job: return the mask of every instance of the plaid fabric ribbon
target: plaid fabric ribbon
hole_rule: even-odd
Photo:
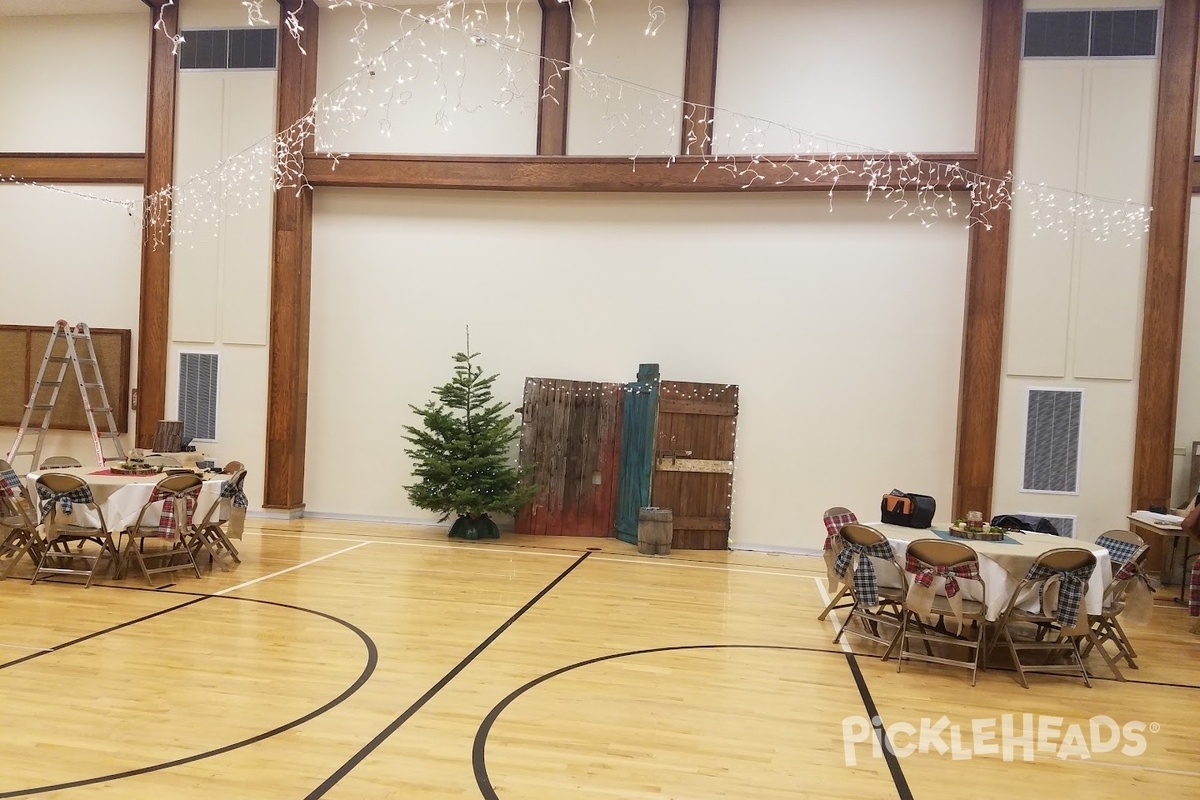
[[[1200,558],[1193,562],[1188,583],[1188,605],[1189,615],[1195,617],[1200,615]]]
[[[155,531],[156,536],[175,540],[179,539],[184,529],[191,525],[200,491],[202,485],[197,485],[191,489],[178,494],[164,490],[156,485],[152,491],[148,503],[163,501],[162,509]],[[176,502],[176,498],[183,498],[183,514],[179,516]]]
[[[231,499],[233,508],[247,509],[248,505],[248,500],[243,490],[242,485],[227,481],[222,484],[219,497]]]
[[[905,570],[914,577],[907,598],[907,603],[918,615],[925,616],[930,614],[935,596],[934,585],[936,578],[943,578],[945,594],[954,613],[958,628],[956,635],[961,632],[963,623],[962,615],[963,603],[959,596],[961,588],[958,579],[980,581],[978,562],[967,562],[950,566],[932,565],[920,560],[910,553],[906,553]]]
[[[1039,601],[1045,610],[1045,581],[1055,576],[1059,577],[1059,588],[1056,607],[1056,619],[1059,625],[1065,629],[1074,629],[1079,622],[1079,613],[1085,588],[1094,570],[1094,565],[1085,566],[1073,571],[1056,571],[1036,563],[1030,567],[1025,579],[1031,581],[1042,581],[1039,591]]]
[[[894,553],[890,544],[886,541],[867,546],[843,539],[845,546],[835,560],[834,570],[839,577],[844,579],[852,561],[857,557],[857,564],[854,571],[853,580],[854,594],[859,603],[867,607],[873,607],[879,605],[878,592],[878,580],[870,557],[890,560],[894,559]]]
[[[14,471],[10,469],[0,470],[0,491],[11,497],[18,497],[22,496],[22,492],[21,481]]]
[[[839,535],[841,530],[845,525],[858,522],[856,515],[852,511],[845,514],[826,515],[822,518],[827,531],[827,536],[823,548],[824,552],[834,549],[836,542],[840,539]]]
[[[56,503],[58,503],[64,515],[70,515],[73,510],[73,503],[89,504],[95,501],[90,487],[85,485],[65,493],[54,493],[48,487],[39,483],[36,488],[41,501],[41,521],[44,522]]]
[[[1121,565],[1115,570],[1114,579],[1128,579],[1137,573],[1137,565],[1130,561],[1140,546],[1134,543],[1126,542],[1104,536],[1099,536],[1095,543],[1108,549],[1113,565]],[[1122,571],[1127,573],[1122,575]]]

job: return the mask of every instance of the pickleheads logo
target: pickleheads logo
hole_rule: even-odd
[[[917,753],[950,754],[953,760],[965,760],[977,756],[1000,756],[1006,761],[1022,760],[1031,763],[1038,757],[1087,760],[1093,755],[1118,751],[1125,756],[1136,757],[1144,753],[1147,746],[1146,734],[1159,732],[1159,724],[1132,721],[1121,724],[1107,715],[1094,716],[1086,721],[1067,724],[1063,717],[1029,714],[1006,714],[999,717],[971,719],[968,725],[953,723],[945,714],[938,719],[922,718],[917,725],[906,722],[895,722],[883,727],[879,717],[850,716],[842,720],[842,732],[846,766],[856,766],[861,749],[869,748],[871,757],[882,758],[885,750],[901,758]]]

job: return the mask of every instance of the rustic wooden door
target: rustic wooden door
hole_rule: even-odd
[[[727,549],[729,536],[736,424],[738,409],[738,387],[730,385],[664,381],[661,385],[658,402],[658,417],[651,499],[654,506],[673,509],[673,549]]]
[[[526,378],[522,408],[523,425],[518,462],[522,465],[535,465],[529,481],[542,487],[542,491],[517,514],[515,527],[517,534],[608,537],[613,535],[618,472],[623,389],[621,384],[598,383],[534,378]]]
[[[637,381],[625,385],[625,390],[620,450],[620,471],[616,515],[616,535],[625,542],[637,543],[639,509],[649,505],[650,496],[659,392],[659,370],[657,364],[642,364],[639,369]]]

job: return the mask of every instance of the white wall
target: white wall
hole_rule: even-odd
[[[1067,226],[1066,235],[1039,227],[1028,196],[1019,195],[1014,205],[1007,292],[1003,379],[998,426],[993,513],[1039,513],[1077,516],[1077,534],[1088,539],[1110,528],[1124,528],[1129,509],[1146,252],[1146,242],[1118,236],[1102,243],[1083,224]],[[1022,180],[1062,188],[1054,200],[1060,210],[1070,205],[1072,189],[1094,195],[1148,202],[1157,86],[1158,62],[1154,59],[1030,59],[1021,63],[1015,174]],[[1028,388],[1080,388],[1084,389],[1078,494],[1046,494],[1021,491]]]
[[[0,236],[4,250],[0,263],[0,321],[6,324],[52,326],[58,318],[91,326],[132,329],[131,365],[136,365],[140,266],[140,218],[130,216],[121,205],[107,204],[41,188],[0,184]],[[43,448],[43,456],[72,455],[87,465],[96,461],[92,440],[87,433],[61,431],[49,434]],[[141,186],[71,186],[68,190],[123,202],[138,200]],[[0,458],[10,449],[17,429],[0,427]],[[131,366],[131,382],[136,381],[136,367]],[[135,413],[130,412],[130,426],[134,425]]]
[[[149,39],[149,9],[144,14],[26,17],[0,17],[0,152],[142,152],[145,142]]]
[[[1173,487],[1173,502],[1186,504],[1191,498],[1187,495],[1192,459],[1192,443],[1200,440],[1200,367],[1200,304],[1200,206],[1193,197],[1190,220],[1188,259],[1188,272],[1186,280],[1182,345],[1180,364],[1180,379],[1175,440]]]
[[[384,6],[365,12],[353,7],[321,11],[319,28],[318,96],[341,97],[337,89],[350,79],[355,89],[342,104],[353,113],[334,114],[332,122],[319,126],[319,149],[337,152],[435,154],[533,154],[536,150],[536,113],[538,98],[539,61],[514,49],[538,50],[540,39],[540,5],[534,0],[504,2],[474,3],[456,10],[444,27],[419,23]],[[412,15],[439,16],[435,5],[410,5]],[[488,35],[505,47],[478,46],[470,40],[473,35]]]
[[[315,205],[308,450],[305,493],[308,511],[431,521],[432,516],[410,506],[399,486],[412,480],[400,428],[416,419],[406,406],[425,404],[433,387],[447,381],[467,323],[485,370],[500,373],[496,395],[516,404],[526,375],[602,381],[631,381],[640,362],[660,362],[664,379],[737,383],[741,390],[732,542],[739,546],[819,549],[824,533],[816,521],[829,505],[846,504],[869,517],[882,494],[897,486],[934,495],[949,504],[953,461],[966,238],[963,227],[887,220],[888,207],[846,197],[831,215],[824,196],[504,195],[495,193],[319,190]],[[347,465],[368,463],[372,471],[346,469]]]
[[[771,153],[829,151],[830,142],[797,137],[778,127],[747,118],[754,117],[882,150],[968,153],[974,149],[982,11],[982,0],[856,0],[850,3],[807,0],[723,0],[721,8],[716,95],[716,106],[741,115],[718,113],[713,141],[718,152],[731,153],[759,150]]]
[[[688,15],[688,0],[660,0],[652,4],[662,9],[661,17],[650,17],[647,4],[641,0],[612,1],[598,5],[594,22],[581,3],[575,10],[577,33],[570,60],[577,69],[570,75],[568,111],[567,154],[572,155],[672,155],[680,153],[682,110],[677,99],[683,95]]]

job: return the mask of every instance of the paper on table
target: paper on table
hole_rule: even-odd
[[[1130,515],[1141,520],[1163,524],[1179,525],[1183,521],[1183,517],[1170,514],[1162,514],[1153,512],[1146,510],[1139,510]]]

